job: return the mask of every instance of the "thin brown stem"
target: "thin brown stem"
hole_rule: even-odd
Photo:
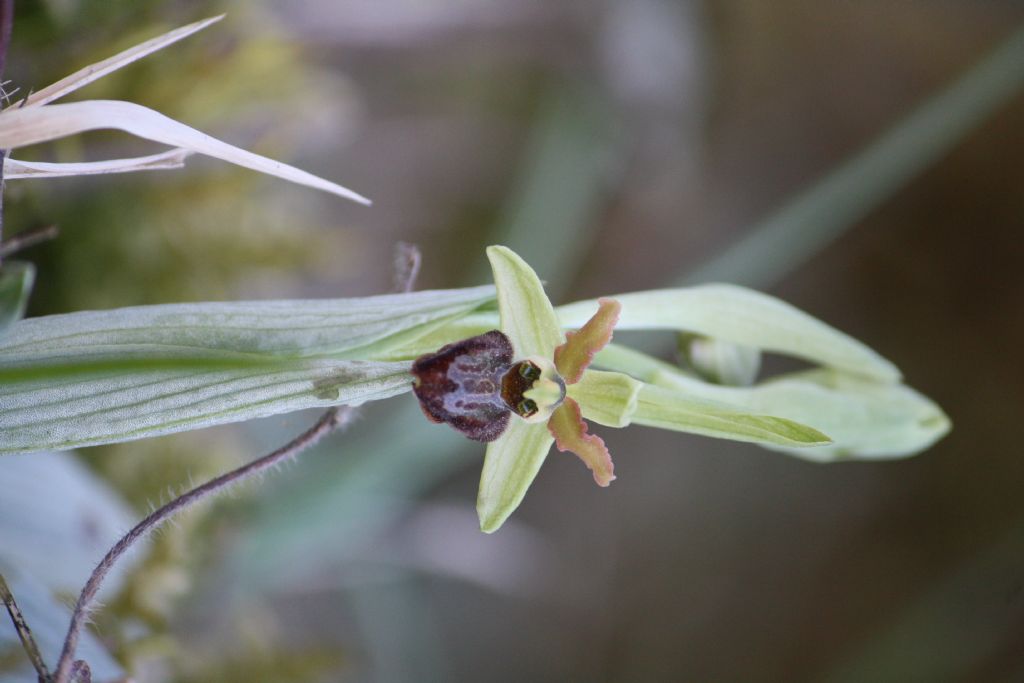
[[[54,675],[54,683],[68,683],[74,661],[74,655],[81,630],[87,618],[90,608],[103,581],[116,561],[136,542],[169,520],[178,513],[234,485],[258,475],[298,455],[315,444],[323,437],[338,428],[347,426],[355,410],[347,405],[329,409],[312,427],[287,444],[267,455],[239,468],[222,475],[180,496],[152,513],[133,528],[112,547],[93,572],[81,593],[74,610],[60,657]]]
[[[48,669],[27,623],[17,604],[13,595],[4,577],[0,574],[0,600],[5,606],[24,649],[38,676],[39,683],[47,683],[50,679]]]
[[[59,235],[59,228],[55,225],[50,225],[41,228],[24,231],[12,237],[5,241],[0,242],[0,258],[6,257],[17,252],[40,243],[54,239]]]

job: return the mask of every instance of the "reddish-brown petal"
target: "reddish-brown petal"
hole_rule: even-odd
[[[574,384],[580,380],[584,371],[590,364],[596,354],[611,340],[614,326],[618,322],[621,304],[613,299],[599,299],[599,310],[577,331],[571,331],[566,334],[566,342],[555,349],[554,358],[556,368],[567,384]]]
[[[609,452],[601,438],[588,432],[588,427],[582,417],[581,410],[577,402],[567,396],[563,403],[552,415],[548,422],[548,429],[555,439],[555,444],[560,452],[572,451],[581,459],[593,473],[596,483],[605,488],[615,479],[613,463]]]

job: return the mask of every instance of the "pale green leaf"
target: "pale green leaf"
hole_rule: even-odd
[[[21,109],[7,109],[0,113],[0,148],[12,149],[58,139],[91,130],[106,129],[118,129],[139,137],[213,157],[250,169],[344,197],[363,204],[371,204],[368,199],[344,187],[294,167],[233,146],[180,123],[155,111],[134,103],[110,100],[91,100],[65,104],[52,104]]]
[[[901,375],[895,366],[862,343],[782,301],[767,295],[738,286],[715,284],[689,288],[658,290],[619,295],[613,297],[623,305],[617,330],[642,329],[666,329],[689,332],[788,355],[890,382],[898,381]],[[597,301],[589,300],[558,307],[556,312],[562,325],[570,328],[582,325],[593,311]]]
[[[378,400],[411,390],[408,362],[375,362],[373,351],[404,343],[493,299],[494,288],[483,287],[353,299],[185,304],[140,307],[52,316],[21,321],[0,342],[0,452],[23,452],[117,442],[309,408]]]
[[[472,288],[430,291],[345,299],[214,302],[131,307],[104,311],[88,311],[26,319],[14,325],[0,342],[0,369],[6,366],[101,359],[199,357],[220,358],[224,353],[311,357],[318,356],[377,359],[394,345],[401,345],[494,299],[495,290],[490,286]]]
[[[695,398],[682,392],[651,385],[644,385],[638,393],[636,409],[631,423],[739,441],[795,447],[819,446],[831,443],[829,437],[810,427],[784,418],[747,411],[735,406]]]
[[[54,365],[38,368],[0,368],[0,454],[67,448],[125,441],[257,418],[309,408],[320,408],[343,404],[354,405],[387,398],[412,390],[408,363],[319,359],[283,359],[270,361],[243,357],[217,359],[177,357],[163,362],[155,358],[122,361],[84,362],[66,366]]]
[[[35,270],[32,264],[25,262],[5,261],[0,267],[0,337],[4,336],[14,323],[22,318],[33,286]]]
[[[497,530],[520,504],[544,461],[554,441],[545,424],[530,424],[518,419],[512,419],[503,435],[487,447],[478,496],[477,509],[482,532],[491,533]]]
[[[813,370],[784,376],[750,388],[738,388],[715,386],[671,372],[660,372],[655,381],[663,386],[672,387],[688,395],[735,405],[751,411],[768,413],[811,425],[829,434],[835,443],[821,448],[784,450],[800,457],[823,462],[853,458],[879,459],[910,456],[928,448],[950,431],[951,423],[939,407],[926,397],[904,385],[880,383],[836,371]]]
[[[503,246],[490,246],[487,250],[497,288],[501,329],[510,339],[518,357],[539,356],[548,359],[552,359],[555,347],[563,343],[564,339],[550,302],[536,273],[515,253]],[[588,319],[596,307],[596,302],[579,326]]]
[[[592,369],[585,372],[580,382],[567,386],[567,395],[575,400],[580,404],[584,418],[611,427],[621,428],[629,424],[637,406],[637,397],[644,383],[618,372],[606,372]]]

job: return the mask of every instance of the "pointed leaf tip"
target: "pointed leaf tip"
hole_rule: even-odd
[[[572,452],[578,456],[592,472],[596,483],[605,488],[615,479],[613,463],[609,451],[601,438],[593,434],[589,434],[587,425],[582,416],[579,404],[571,398],[567,397],[562,405],[554,413],[548,423],[548,428],[555,440],[556,447],[562,452]]]
[[[603,298],[598,300],[599,309],[579,330],[566,332],[566,342],[555,349],[554,358],[557,369],[567,384],[574,384],[580,381],[584,371],[590,364],[595,356],[612,338],[614,327],[618,321],[622,306],[616,300]]]

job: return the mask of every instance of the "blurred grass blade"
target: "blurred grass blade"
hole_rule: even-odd
[[[33,286],[35,270],[32,263],[12,261],[4,261],[0,267],[0,339],[4,336],[7,331],[14,323],[22,318]]]
[[[26,108],[44,105],[68,94],[131,63],[195,33],[222,19],[226,15],[222,14],[178,28],[128,49],[102,61],[89,65],[50,85],[30,95],[22,102],[11,105],[11,107]]]
[[[47,452],[28,457],[0,457],[0,479],[3,483],[3,494],[0,499],[0,560],[21,569],[53,591],[70,595],[77,593],[91,574],[97,560],[136,520],[136,514],[121,500],[116,492],[70,452]],[[123,562],[115,566],[102,587],[101,596],[115,595],[131,562]],[[87,519],[87,533],[82,525]]]
[[[185,149],[173,149],[162,153],[140,157],[90,162],[66,163],[57,163],[22,161],[10,158],[5,159],[3,176],[4,180],[35,178],[44,178],[121,173],[154,170],[177,169],[185,166],[185,159],[192,153]]]
[[[488,444],[478,493],[477,508],[481,530],[487,533],[495,532],[520,504],[544,461],[554,441],[544,424],[530,424],[518,419],[512,419],[504,434],[497,440]]]
[[[24,109],[8,109],[0,113],[0,149],[13,149],[66,137],[90,130],[119,129],[139,137],[175,147],[183,148],[302,185],[328,192],[367,205],[371,204],[368,199],[346,188],[294,167],[247,151],[225,143],[152,110],[134,103],[111,100],[91,100],[66,104],[54,104]]]
[[[1024,525],[1019,517],[1007,514],[1007,519],[990,532],[978,534],[967,551],[957,554],[955,561],[937,563],[900,599],[891,601],[888,610],[879,612],[872,626],[850,638],[832,661],[815,678],[823,683],[861,683],[865,681],[992,681],[1011,682],[1024,680],[1024,661],[1021,657],[1021,577],[1024,564]]]
[[[668,329],[699,334],[743,345],[781,353],[885,381],[898,381],[901,375],[896,367],[864,344],[778,299],[746,288],[729,285],[705,285],[690,288],[655,290],[614,296],[623,306],[617,330],[642,329]],[[596,306],[596,301],[590,300],[557,307],[556,312],[563,327],[577,327],[583,324]]]
[[[559,80],[547,86],[540,99],[514,182],[500,219],[490,231],[487,243],[507,245],[538,273],[560,274],[545,283],[547,293],[556,299],[572,281],[572,276],[585,261],[591,244],[596,236],[592,229],[601,208],[608,201],[609,171],[622,140],[615,134],[608,102],[584,88]],[[489,277],[490,273],[473,268],[471,272],[478,278]]]
[[[638,393],[636,410],[632,417],[632,423],[636,424],[733,440],[793,447],[819,446],[831,443],[829,437],[806,425],[768,414],[758,414],[746,411],[739,407],[697,399],[681,392],[645,384]]]
[[[1024,29],[1019,29],[980,63],[949,87],[932,98],[865,149],[793,199],[780,210],[746,232],[746,236],[719,256],[680,278],[678,284],[685,285],[714,281],[727,281],[758,287],[769,287],[795,267],[805,262],[941,157],[1024,86]]]

